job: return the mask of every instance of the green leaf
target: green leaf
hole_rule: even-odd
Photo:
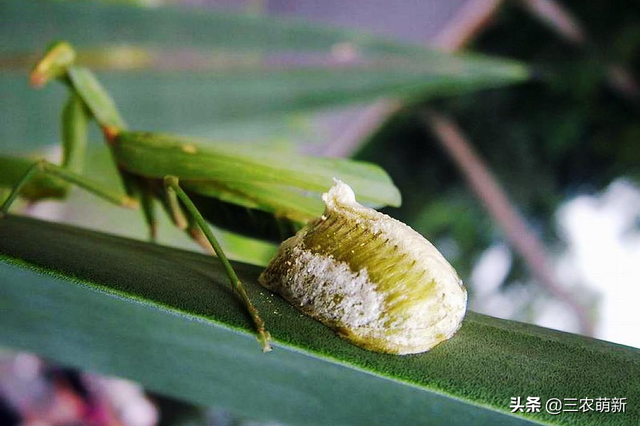
[[[456,56],[433,51],[420,46],[382,39],[366,34],[327,28],[303,22],[171,8],[144,9],[84,2],[65,2],[1,0],[0,5],[0,36],[5,41],[0,47],[6,63],[11,64],[13,59],[40,51],[54,39],[65,38],[77,46],[105,53],[115,46],[124,44],[146,56],[161,55],[169,50],[187,49],[207,58],[215,55],[219,60],[218,66],[198,71],[150,70],[143,72],[109,72],[100,76],[125,118],[135,129],[174,131],[194,134],[206,124],[211,128],[229,125],[230,121],[252,121],[259,118],[294,114],[331,106],[368,102],[383,97],[398,97],[410,100],[499,86],[521,81],[528,77],[528,71],[516,62],[468,55]],[[59,110],[60,89],[34,93],[26,84],[25,72],[8,71],[0,79],[0,95],[8,101],[0,106],[0,113],[7,124],[0,129],[0,138],[15,151],[57,140],[54,124]],[[331,52],[341,45],[354,53],[354,58],[342,63]],[[314,59],[301,64],[286,58],[290,52],[311,55]],[[174,57],[159,63],[188,62]]]
[[[65,39],[77,46],[93,46],[105,43],[167,47],[208,49],[212,47],[223,47],[232,50],[258,53],[278,51],[291,52],[327,52],[338,45],[348,43],[351,48],[368,55],[402,54],[440,57],[444,55],[415,44],[404,43],[375,36],[368,33],[326,27],[300,19],[283,19],[253,15],[234,14],[218,10],[170,7],[161,7],[150,9],[106,4],[93,1],[58,1],[36,0],[25,2],[18,0],[1,0],[0,5],[4,23],[0,30],[1,38],[12,42],[0,44],[0,53],[15,53],[42,49],[54,39]],[[30,28],[29,37],[19,37]]]
[[[1,345],[33,351],[70,365],[140,381],[149,389],[201,405],[216,405],[246,416],[295,424],[525,424],[524,419],[561,424],[637,424],[640,420],[640,350],[546,329],[469,313],[457,335],[425,354],[404,357],[372,353],[353,346],[256,284],[258,268],[234,264],[276,340],[273,353],[261,354],[249,320],[226,284],[226,280],[215,258],[64,226],[11,216],[0,220],[0,308],[3,320],[0,336]],[[543,402],[550,398],[627,397],[626,413],[565,412],[553,417],[545,412],[509,414],[510,397],[540,396]]]

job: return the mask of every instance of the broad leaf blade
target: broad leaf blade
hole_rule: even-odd
[[[131,378],[153,390],[204,405],[218,405],[247,416],[291,423],[320,424],[523,424],[523,418],[558,424],[637,424],[640,419],[640,406],[631,402],[640,400],[640,350],[470,313],[456,336],[425,354],[404,357],[369,353],[338,338],[327,328],[305,316],[254,283],[260,270],[236,263],[240,275],[274,335],[276,346],[272,354],[262,355],[251,331],[251,323],[225,284],[224,274],[214,258],[58,225],[10,216],[0,221],[0,277],[0,307],[3,313],[0,343],[33,351],[76,366]],[[510,397],[538,396],[542,398],[627,397],[626,413],[565,412],[555,417],[544,412],[510,414]]]

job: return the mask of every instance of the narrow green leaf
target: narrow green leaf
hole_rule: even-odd
[[[32,351],[67,364],[138,380],[151,390],[203,405],[216,405],[246,416],[295,424],[447,424],[526,424],[525,419],[547,423],[583,425],[637,425],[640,420],[640,350],[532,326],[469,313],[457,335],[425,354],[404,357],[378,354],[355,347],[256,284],[259,269],[240,264],[234,264],[268,325],[276,343],[273,353],[261,354],[249,320],[227,286],[222,269],[214,258],[31,219],[10,216],[0,220],[0,311],[3,319],[0,344]],[[626,413],[564,412],[554,416],[544,412],[510,414],[510,398],[540,395],[543,402],[550,398],[627,397]]]
[[[80,47],[94,46],[106,43],[196,49],[209,49],[213,47],[223,47],[230,50],[258,53],[278,51],[289,52],[329,52],[337,46],[347,46],[359,53],[367,55],[387,55],[391,54],[418,55],[425,57],[440,57],[444,55],[418,45],[389,40],[366,33],[326,27],[303,20],[283,19],[262,16],[234,14],[217,10],[208,11],[174,7],[142,8],[83,1],[61,1],[34,0],[27,2],[19,0],[1,0],[0,13],[4,22],[0,29],[0,37],[11,42],[0,45],[0,52],[12,53],[39,50],[53,39],[65,39]]]
[[[363,67],[338,69],[324,68],[289,70],[266,72],[262,70],[234,72],[200,73],[189,72],[173,73],[99,74],[99,78],[112,96],[122,114],[136,130],[173,131],[192,135],[205,126],[209,128],[269,117],[273,120],[282,120],[282,114],[307,112],[332,106],[354,103],[360,104],[384,97],[425,98],[440,95],[448,95],[476,89],[499,86],[502,82],[484,74],[452,75],[435,74],[428,64],[421,67],[397,68],[391,66],[375,69]],[[6,119],[0,130],[0,136],[5,142],[24,152],[24,148],[57,140],[55,124],[60,110],[60,87],[36,91],[26,85],[26,76],[9,72],[0,77],[0,93],[8,102],[0,104],[0,111]],[[263,138],[258,129],[253,138]]]
[[[97,51],[123,44],[156,52],[179,49],[196,50],[204,55],[240,55],[244,60],[239,68],[226,66],[222,58],[222,69],[196,72],[178,72],[112,73],[100,76],[125,117],[136,129],[174,131],[195,134],[194,129],[227,125],[231,121],[243,121],[289,113],[298,113],[328,106],[368,102],[381,97],[399,97],[410,100],[499,86],[524,80],[529,72],[519,63],[473,55],[455,56],[433,51],[421,46],[386,40],[366,34],[322,27],[304,22],[171,8],[145,9],[85,2],[71,2],[0,0],[0,36],[5,42],[0,47],[0,54],[21,55],[39,52],[54,39],[67,39],[75,45]],[[34,93],[23,83],[24,76],[13,71],[0,76],[0,96],[11,101],[0,105],[6,125],[0,128],[0,138],[19,152],[22,144],[40,144],[57,140],[52,124],[59,109],[57,95],[49,89],[45,92]],[[290,64],[280,56],[284,52],[298,52],[320,56],[304,66]],[[334,52],[343,48],[353,52],[353,58],[343,63],[336,59]]]

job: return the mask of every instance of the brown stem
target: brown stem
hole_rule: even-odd
[[[322,155],[330,157],[348,157],[354,153],[374,134],[378,131],[387,119],[400,109],[401,103],[395,100],[385,99],[377,102],[365,108],[351,125],[337,138],[331,143],[323,149]]]
[[[504,0],[469,0],[458,12],[454,17],[436,37],[431,44],[442,50],[452,52],[461,48],[469,42],[485,25]],[[382,125],[385,121],[403,106],[398,100],[381,100],[365,109],[355,122],[345,130],[341,136],[325,148],[322,154],[326,156],[339,157],[349,156],[358,150]]]
[[[553,0],[520,0],[521,4],[534,16],[551,28],[564,39],[572,43],[579,45],[583,44],[586,40],[586,34],[578,20],[569,11]]]
[[[503,0],[469,0],[458,10],[454,17],[436,36],[432,44],[441,49],[448,52],[453,52],[462,48],[474,38],[478,32],[484,28],[500,5],[502,4]]]
[[[555,0],[520,0],[520,2],[526,10],[553,30],[560,38],[577,46],[584,46],[588,40],[588,36],[587,32],[583,27],[579,19]],[[639,85],[630,70],[621,64],[611,63],[606,64],[607,76],[607,80],[610,88],[624,98],[631,101],[637,101],[640,94]]]
[[[483,160],[474,150],[468,141],[452,120],[444,115],[428,109],[423,115],[423,120],[426,126],[430,128],[437,140],[463,174],[472,190],[484,205],[490,215],[503,231],[506,239],[514,249],[525,261],[534,277],[553,295],[568,305],[576,314],[580,322],[580,331],[586,335],[593,335],[593,325],[586,309],[580,304],[558,283],[549,267],[543,244],[538,238],[528,227],[509,199],[506,193],[492,174]]]

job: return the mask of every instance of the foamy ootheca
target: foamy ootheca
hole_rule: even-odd
[[[299,309],[322,322],[353,343],[374,351],[401,354],[424,352],[450,337],[457,331],[466,312],[466,292],[456,272],[432,244],[404,223],[357,203],[353,192],[347,184],[338,181],[323,197],[326,207],[325,213],[282,244],[277,254],[260,277],[260,282],[266,287],[282,296]]]

